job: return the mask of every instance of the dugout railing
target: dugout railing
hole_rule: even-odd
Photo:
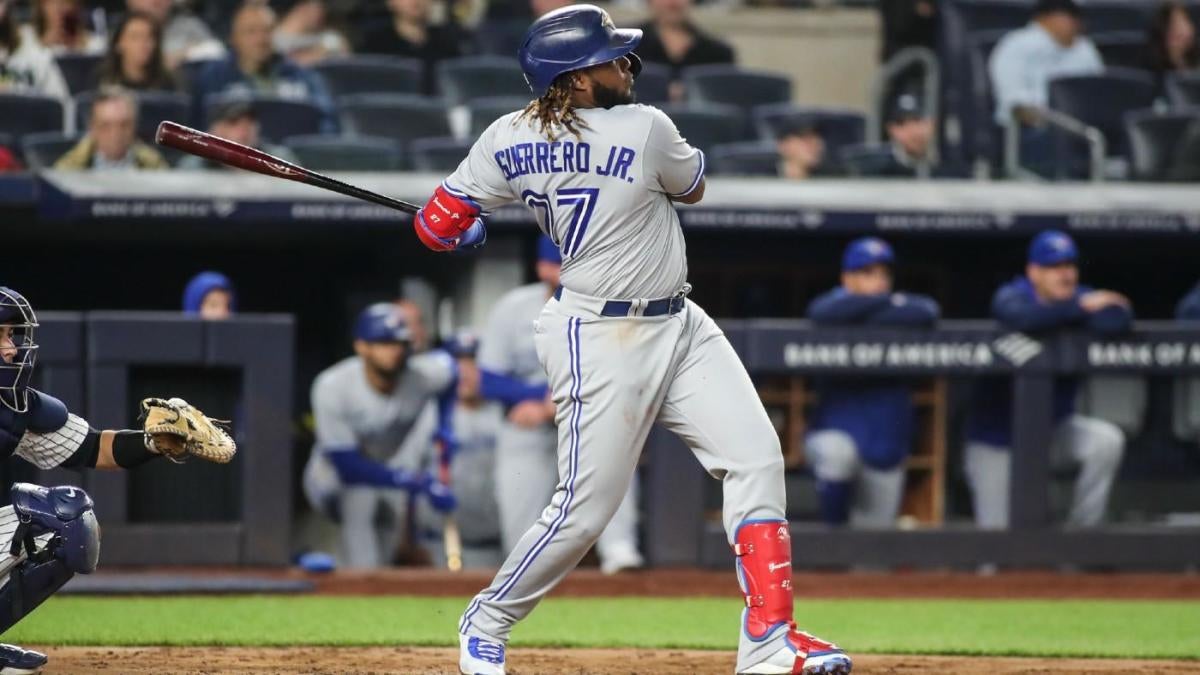
[[[813,523],[792,522],[793,552],[797,567],[966,567],[992,564],[1011,567],[1055,567],[1181,569],[1200,561],[1200,528],[1140,523],[1087,529],[1067,529],[1052,519],[1049,499],[1052,470],[1049,459],[1054,379],[1065,375],[1134,374],[1183,377],[1200,375],[1200,323],[1139,322],[1130,334],[1109,337],[1069,333],[1038,337],[1001,329],[989,321],[942,321],[936,329],[924,331],[816,329],[804,321],[788,320],[722,321],[723,327],[753,377],[865,375],[917,377],[1000,376],[1010,377],[1013,390],[1013,455],[1009,530],[987,531],[956,524],[935,528],[874,530],[836,529]],[[685,446],[668,433],[657,429],[648,441],[643,476],[645,552],[653,565],[726,566],[732,562],[722,524],[706,512],[707,476]]]

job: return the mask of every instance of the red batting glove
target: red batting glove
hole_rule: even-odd
[[[466,196],[456,196],[448,191],[440,184],[427,204],[414,215],[414,229],[421,242],[433,251],[448,251],[457,248],[462,235],[474,224],[481,214],[481,206]]]

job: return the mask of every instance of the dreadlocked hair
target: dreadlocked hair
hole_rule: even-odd
[[[569,72],[560,75],[555,79],[545,94],[527,105],[519,119],[528,119],[540,126],[542,132],[552,141],[557,140],[556,127],[561,126],[577,138],[581,139],[580,129],[589,126],[578,114],[572,102],[574,75]]]

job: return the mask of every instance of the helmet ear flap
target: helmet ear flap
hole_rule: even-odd
[[[636,53],[630,52],[625,55],[630,61],[630,71],[635,80],[643,69],[643,63],[639,56]]]

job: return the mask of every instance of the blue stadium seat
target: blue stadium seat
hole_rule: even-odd
[[[472,41],[480,54],[496,55],[506,58],[513,58],[517,53],[529,24],[528,19],[519,18],[515,19],[486,19],[478,26],[473,35]]]
[[[29,133],[21,138],[21,151],[27,166],[32,170],[49,169],[63,155],[78,143],[81,135],[69,135],[58,132]]]
[[[738,176],[777,176],[779,157],[775,145],[761,142],[724,143],[712,147],[707,156],[707,172],[713,175]]]
[[[365,94],[342,99],[339,106],[343,128],[349,133],[356,135],[378,136],[392,139],[406,145],[416,138],[452,135],[445,105],[440,100],[422,96],[397,94],[393,95]]]
[[[1119,30],[1110,32],[1089,34],[1101,55],[1102,60],[1106,67],[1118,67],[1139,69],[1145,67],[1146,59],[1146,35],[1144,30]]]
[[[472,138],[477,137],[498,118],[514,111],[524,109],[529,102],[529,97],[500,96],[473,99],[467,106],[470,113],[470,134]]]
[[[384,55],[360,55],[320,61],[311,67],[321,77],[330,93],[335,99],[344,96],[368,93],[403,94],[420,93],[423,69],[420,60]]]
[[[843,146],[864,143],[866,122],[864,113],[846,108],[820,107],[804,107],[787,104],[757,106],[752,113],[758,138],[764,141],[774,141],[780,129],[800,121],[812,122],[818,127],[829,152],[834,156]]]
[[[1124,122],[1129,140],[1129,161],[1133,178],[1141,180],[1163,180],[1175,152],[1188,130],[1195,124],[1200,124],[1200,109],[1162,114],[1150,109],[1130,112],[1126,114]]]
[[[1120,0],[1116,1],[1089,1],[1080,3],[1083,11],[1082,19],[1088,34],[1094,37],[1100,34],[1119,31],[1136,32],[1142,34],[1143,46],[1145,41],[1145,31],[1149,28],[1154,11],[1159,3],[1134,0]],[[1106,65],[1114,65],[1105,60]]]
[[[670,69],[663,64],[644,62],[642,70],[636,80],[634,90],[637,102],[656,105],[670,102],[669,90],[670,80]]]
[[[134,92],[138,105],[138,117],[137,134],[139,138],[148,143],[153,143],[156,129],[159,123],[166,120],[187,124],[191,101],[185,94],[166,92]],[[88,127],[92,105],[97,94],[97,91],[86,91],[74,97],[77,129],[85,131]]]
[[[531,96],[530,90],[525,80],[519,64],[515,58],[505,58],[494,56],[475,56],[458,58],[439,62],[436,67],[439,90],[450,106],[466,104],[474,99],[501,96],[523,97],[528,101]]]
[[[455,170],[468,153],[471,146],[471,142],[448,137],[418,138],[410,144],[410,152],[412,168],[417,171],[445,173]]]
[[[892,157],[892,148],[890,144],[882,143],[869,143],[865,144],[850,145],[843,147],[838,154],[840,160],[840,164],[847,174],[854,177],[878,176],[885,167],[890,165]]]
[[[736,106],[746,111],[758,105],[790,102],[792,98],[792,84],[789,77],[773,73],[743,68],[735,65],[714,65],[694,66],[683,70],[683,78],[688,102],[697,105],[706,105],[716,103]]]
[[[66,82],[69,93],[73,96],[84,91],[94,89],[98,86],[99,76],[98,69],[104,58],[103,54],[69,53],[56,55],[55,60]]]
[[[394,171],[402,168],[402,153],[396,142],[388,138],[364,136],[335,136],[318,134],[285,138],[284,145],[295,154],[301,165],[317,171]]]
[[[212,97],[206,101],[207,118],[211,118],[215,108],[231,99],[248,100],[255,110],[260,126],[260,133],[263,139],[274,142],[280,142],[287,137],[321,133],[323,114],[321,109],[312,103],[269,96],[256,95],[248,98],[242,93]]]
[[[1167,80],[1167,90],[1168,98],[1172,106],[1181,107],[1200,106],[1200,72],[1191,71],[1171,74]]]
[[[31,133],[54,131],[63,131],[63,106],[56,98],[22,94],[0,93],[0,131],[18,137]]]
[[[1098,129],[1106,139],[1108,156],[1126,156],[1128,144],[1125,132],[1125,116],[1128,112],[1152,107],[1156,94],[1156,82],[1150,73],[1128,69],[1108,69],[1099,75],[1063,77],[1052,80],[1049,85],[1049,107],[1064,113]],[[1079,175],[1078,168],[1086,164],[1086,147],[1079,141],[1056,133],[1056,165],[1067,175]]]
[[[743,117],[740,110],[732,106],[713,104],[702,106],[691,106],[687,104],[667,104],[661,108],[675,123],[682,136],[692,145],[701,149],[707,153],[715,145],[746,140],[746,135],[743,131]]]

